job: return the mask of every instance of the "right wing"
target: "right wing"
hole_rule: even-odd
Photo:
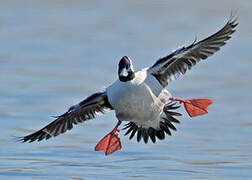
[[[106,92],[100,92],[92,95],[88,97],[82,101],[80,103],[69,108],[69,110],[65,113],[59,116],[56,116],[57,119],[52,122],[38,131],[35,132],[29,135],[22,137],[19,138],[19,141],[26,142],[32,142],[36,140],[39,141],[53,137],[66,132],[68,130],[72,129],[73,125],[73,124],[77,124],[93,118],[98,114],[103,114],[105,110],[109,110],[113,109],[108,101],[107,95]]]
[[[163,87],[167,86],[169,80],[176,79],[180,74],[185,74],[187,70],[198,63],[201,59],[205,59],[213,54],[217,51],[225,44],[227,40],[231,38],[231,34],[235,32],[235,28],[238,24],[236,20],[231,16],[228,21],[222,29],[207,38],[202,40],[198,42],[194,42],[190,45],[186,47],[182,47],[169,55],[160,59],[151,67],[147,70],[158,80]]]

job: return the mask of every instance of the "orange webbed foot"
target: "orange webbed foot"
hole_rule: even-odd
[[[120,139],[117,133],[118,132],[120,131],[117,129],[112,131],[111,132],[101,139],[95,147],[95,151],[99,151],[103,150],[106,156],[107,155],[112,154],[114,152],[121,149],[122,146],[121,145]]]
[[[172,97],[171,99],[170,97],[170,100],[177,101],[181,102],[179,103],[184,103],[184,106],[186,110],[190,117],[193,117],[201,115],[208,113],[207,111],[207,107],[212,104],[212,100],[208,99],[185,99],[185,100]]]
[[[212,104],[212,101],[209,99],[186,99],[184,103],[184,106],[186,110],[190,117],[193,117],[201,115],[208,113],[207,111],[207,107]]]

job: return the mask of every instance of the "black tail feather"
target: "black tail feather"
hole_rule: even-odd
[[[163,111],[165,112],[166,116],[167,117],[162,119],[164,120],[160,122],[159,126],[160,128],[159,129],[155,129],[152,127],[147,128],[139,126],[138,126],[133,122],[131,122],[127,123],[123,129],[123,130],[127,130],[125,134],[126,135],[130,134],[129,139],[132,139],[135,135],[137,131],[137,142],[140,142],[142,138],[144,142],[147,143],[148,143],[149,136],[151,140],[154,144],[156,141],[156,137],[161,140],[164,140],[165,138],[165,134],[172,135],[170,130],[172,130],[176,131],[176,127],[171,123],[179,123],[181,122],[174,117],[175,116],[181,116],[181,114],[177,112],[171,111],[169,110],[177,109],[181,106],[176,106],[177,103],[171,102],[173,103],[169,103],[164,107]]]

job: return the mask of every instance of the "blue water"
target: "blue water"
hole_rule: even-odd
[[[75,180],[100,179],[252,179],[252,125],[251,114],[252,91],[251,70],[252,66],[251,55],[252,30],[251,19],[252,2],[248,0],[240,1],[192,1],[189,5],[187,1],[109,1],[47,1],[15,1],[1,1],[0,12],[0,129],[0,179],[71,179]],[[117,63],[122,56],[127,55],[134,61],[135,70],[152,65],[158,58],[168,54],[180,45],[192,43],[196,34],[199,40],[219,30],[226,22],[232,9],[236,11],[240,23],[236,32],[231,40],[218,53],[199,64],[184,76],[168,85],[168,89],[174,96],[184,98],[211,98],[215,103],[209,107],[209,114],[191,119],[181,107],[180,112],[184,114],[172,137],[167,136],[165,141],[159,141],[155,144],[136,143],[136,139],[129,140],[120,133],[123,149],[109,156],[93,151],[95,144],[117,123],[113,112],[109,112],[104,115],[75,127],[69,132],[52,139],[38,143],[24,144],[15,142],[13,137],[22,136],[39,129],[54,119],[49,116],[62,114],[70,106],[80,101],[87,96],[95,92],[103,89],[117,78]]]

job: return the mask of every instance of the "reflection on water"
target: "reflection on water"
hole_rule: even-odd
[[[185,1],[170,2],[162,1],[141,2],[115,1],[111,4],[92,1],[63,1],[59,2],[41,1],[26,3],[20,1],[2,2],[0,9],[0,40],[0,117],[1,121],[0,132],[0,179],[72,179],[76,180],[93,179],[199,179],[252,179],[252,162],[251,119],[249,115],[252,98],[251,94],[252,84],[250,79],[251,59],[250,50],[252,37],[250,22],[252,3],[247,0],[241,2],[237,1],[219,1],[215,0],[208,3],[200,1],[185,5]],[[116,79],[117,63],[121,56],[128,55],[133,59],[136,69],[151,65],[159,57],[166,55],[179,45],[191,43],[196,33],[200,39],[214,32],[222,26],[227,19],[231,9],[237,10],[240,24],[234,36],[220,52],[200,64],[185,76],[176,81],[169,84],[168,88],[174,96],[190,98],[211,98],[215,102],[209,109],[209,114],[191,120],[181,107],[181,112],[185,115],[181,119],[181,124],[177,125],[178,131],[164,141],[153,144],[136,143],[135,139],[131,141],[121,133],[121,138],[123,145],[123,149],[107,157],[101,152],[95,152],[93,149],[98,140],[106,134],[116,122],[113,112],[108,113],[94,120],[82,124],[76,127],[70,132],[49,140],[38,143],[24,144],[15,142],[13,137],[25,135],[38,129],[53,120],[50,116],[60,114],[89,94],[103,89]]]

